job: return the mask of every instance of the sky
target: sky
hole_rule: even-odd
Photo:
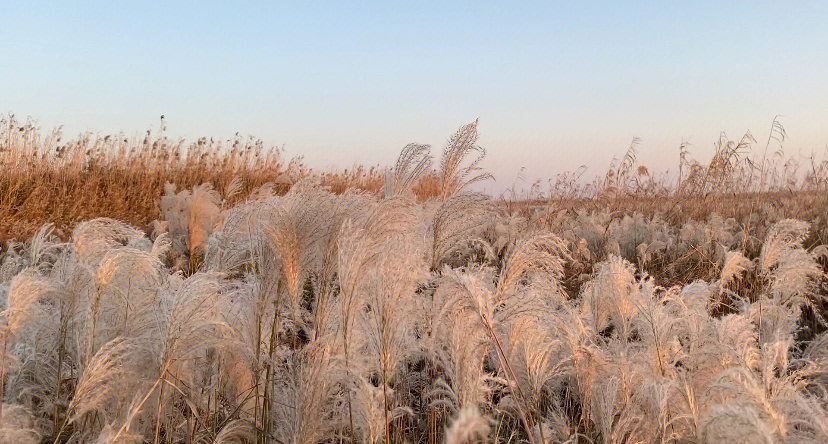
[[[622,156],[633,137],[641,137],[638,159],[654,172],[677,168],[679,144],[689,141],[693,157],[708,160],[720,131],[736,139],[749,129],[763,147],[776,114],[790,135],[784,146],[789,154],[826,153],[828,137],[828,2],[389,2],[15,2],[0,1],[0,112],[34,118],[45,131],[62,124],[67,137],[83,131],[136,135],[158,127],[163,113],[169,136],[191,139],[202,136],[227,139],[237,132],[261,138],[266,144],[284,146],[287,156],[302,155],[311,166],[324,169],[364,165],[391,165],[405,143],[429,143],[438,158],[449,136],[462,125],[479,118],[480,143],[488,152],[484,167],[497,177],[486,189],[496,191],[587,165],[587,175],[600,175],[613,156]]]

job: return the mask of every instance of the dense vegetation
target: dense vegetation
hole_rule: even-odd
[[[7,118],[0,159],[9,166],[0,178],[0,224],[16,236],[39,225],[27,242],[8,241],[0,257],[0,387],[0,442],[318,443],[323,442],[601,442],[799,443],[828,441],[828,336],[825,317],[828,256],[828,167],[813,160],[805,169],[766,148],[785,134],[776,121],[765,150],[748,151],[756,143],[749,133],[738,142],[721,137],[709,164],[693,161],[682,147],[678,180],[657,179],[636,162],[635,145],[601,177],[585,185],[577,175],[559,175],[546,190],[496,198],[472,192],[470,185],[489,178],[481,169],[476,122],[462,127],[448,142],[435,169],[427,145],[408,145],[392,170],[318,175],[296,162],[283,166],[276,150],[264,155],[256,142],[223,148],[205,141],[185,147],[161,137],[138,144],[105,138],[75,140],[63,145]]]

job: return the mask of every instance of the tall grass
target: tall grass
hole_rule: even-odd
[[[6,243],[0,261],[0,442],[304,443],[641,442],[828,442],[828,323],[825,318],[828,288],[828,218],[824,168],[815,163],[802,172],[776,154],[753,154],[749,134],[736,143],[719,138],[714,159],[702,165],[680,149],[681,178],[657,179],[637,161],[636,144],[605,174],[587,185],[567,174],[522,195],[516,191],[497,198],[472,192],[469,186],[489,176],[478,168],[484,151],[477,146],[477,121],[461,128],[448,142],[439,163],[432,164],[429,146],[405,146],[393,169],[320,175],[297,163],[282,164],[277,151],[257,156],[206,142],[177,148],[163,137],[148,139],[152,155],[128,151],[129,143],[97,138],[61,143],[38,139],[38,131],[7,119],[2,160],[19,167],[1,178],[4,221],[28,220],[11,231],[29,240]],[[89,195],[88,205],[52,206],[43,179],[64,178],[56,197]],[[145,194],[129,197],[144,207],[112,202],[128,179]],[[775,124],[768,143],[785,139],[785,131]]]

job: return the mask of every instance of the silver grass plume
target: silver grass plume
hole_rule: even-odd
[[[331,419],[333,415],[336,376],[339,371],[339,363],[330,346],[331,342],[319,340],[312,343],[300,350],[291,352],[279,366],[274,388],[276,401],[272,419],[275,423],[275,437],[279,442],[298,444],[313,444],[330,435],[334,423]]]
[[[24,406],[13,404],[4,404],[2,407],[2,414],[0,417],[0,442],[12,444],[37,444],[41,442],[42,435],[37,429],[37,425],[30,412],[26,410]]]
[[[761,273],[766,274],[770,272],[772,267],[776,266],[781,260],[783,253],[790,250],[800,248],[806,236],[810,225],[806,222],[793,219],[786,219],[776,223],[769,229],[762,247],[759,259],[759,269]]]
[[[564,275],[564,264],[571,258],[565,242],[553,233],[531,233],[520,239],[510,250],[505,258],[503,267],[498,277],[497,290],[501,298],[508,297],[519,291],[520,287],[529,285],[538,286],[550,294],[558,296],[564,293],[560,283]]]
[[[756,410],[749,406],[733,404],[726,404],[714,407],[709,414],[704,417],[699,435],[700,442],[707,444],[716,444],[726,442],[743,442],[749,444],[773,444],[777,442],[771,430],[759,417]]]
[[[785,219],[773,225],[768,233],[759,258],[759,269],[761,274],[770,281],[769,292],[771,296],[780,297],[783,304],[798,309],[804,305],[811,306],[816,299],[825,299],[819,294],[818,285],[825,275],[822,268],[817,262],[818,251],[811,253],[805,250],[802,246],[810,225],[806,222],[790,219]]]
[[[106,218],[99,218],[77,224],[72,234],[74,250],[79,262],[94,272],[102,259],[110,250],[127,246],[138,248],[149,245],[144,233],[136,228],[115,220]]]
[[[720,292],[722,292],[732,284],[737,283],[741,280],[746,272],[753,270],[754,266],[754,263],[742,255],[742,253],[737,251],[726,251],[718,284]]]
[[[214,190],[211,184],[203,184],[194,188],[189,197],[188,205],[187,224],[187,242],[190,258],[194,257],[198,253],[203,253],[205,248],[208,237],[221,221],[221,197],[218,192]]]
[[[412,188],[422,176],[431,170],[432,158],[430,154],[430,146],[412,143],[404,147],[401,152],[392,171],[387,175],[384,187],[384,196],[388,197],[401,195],[410,192]]]
[[[581,291],[581,312],[597,332],[607,329],[610,325],[614,326],[623,341],[627,339],[631,330],[631,323],[638,310],[640,303],[635,300],[640,294],[637,290],[638,284],[634,275],[634,266],[626,260],[611,254],[607,260],[595,265],[593,278],[584,285]]]
[[[148,384],[148,379],[156,370],[153,361],[152,351],[146,339],[118,337],[107,343],[90,359],[76,385],[75,394],[69,407],[71,414],[69,421],[75,421],[87,412],[97,411],[112,420],[118,419],[128,405],[129,397]]]
[[[88,344],[86,358],[90,357],[100,345],[113,339],[118,336],[134,337],[150,335],[158,331],[159,326],[156,314],[160,304],[158,291],[166,280],[160,260],[153,253],[129,247],[123,247],[111,250],[102,257],[96,276],[96,289],[89,304],[88,326],[86,331]]]
[[[23,256],[26,266],[36,267],[45,273],[55,262],[66,244],[57,241],[54,237],[54,224],[48,223],[43,225],[31,239],[26,243],[26,247]]]
[[[430,266],[432,270],[439,270],[441,265],[450,261],[453,255],[461,253],[466,249],[474,247],[481,247],[492,257],[491,247],[483,239],[484,232],[496,213],[493,203],[489,197],[483,194],[475,193],[455,195],[440,202],[431,224],[428,228],[428,240],[430,244]]]
[[[313,272],[319,268],[323,252],[323,242],[339,228],[328,224],[327,217],[334,198],[329,192],[316,187],[311,183],[303,182],[296,185],[269,209],[270,213],[262,222],[263,231],[267,236],[267,244],[275,254],[279,261],[279,272],[293,310],[299,310],[301,296],[300,289]]]
[[[482,442],[486,442],[490,427],[489,422],[482,416],[477,408],[473,407],[465,407],[456,416],[452,422],[451,426],[447,428],[445,436],[445,444],[464,444]]]
[[[401,362],[413,347],[413,322],[419,317],[409,315],[416,307],[411,298],[419,281],[424,278],[425,264],[419,263],[422,253],[418,253],[411,237],[416,220],[410,200],[395,198],[385,200],[368,214],[358,227],[350,219],[343,224],[338,241],[338,275],[340,286],[340,301],[341,337],[343,346],[347,378],[357,391],[365,388],[357,383],[366,373],[372,371],[379,375],[383,398],[383,412],[386,419],[395,412],[389,384]],[[349,388],[346,401],[351,423],[354,416],[354,396]],[[384,437],[388,441],[388,421],[384,421]],[[361,355],[362,364],[356,359]]]
[[[222,427],[212,444],[245,444],[253,442],[256,436],[255,429],[250,423],[242,420],[232,420]]]
[[[430,348],[446,374],[447,380],[437,382],[430,395],[433,405],[443,405],[451,411],[456,411],[466,407],[484,406],[488,401],[491,390],[490,376],[484,369],[484,363],[489,354],[491,339],[488,332],[479,320],[478,313],[458,299],[465,293],[493,280],[490,270],[467,270],[463,272],[445,267],[442,273],[439,284],[433,296],[435,316]],[[471,279],[471,275],[476,275],[476,279]],[[487,291],[494,291],[492,286]]]
[[[478,137],[477,129],[478,119],[471,123],[463,126],[450,138],[447,145],[444,149],[440,165],[441,198],[445,199],[460,192],[474,183],[490,179],[491,175],[482,171],[480,165],[486,153],[482,147],[475,145]],[[477,157],[464,165],[467,158],[476,152]]]

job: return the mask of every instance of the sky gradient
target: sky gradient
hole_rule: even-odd
[[[346,167],[356,163],[390,165],[406,142],[430,143],[437,157],[451,132],[479,117],[480,143],[489,153],[484,165],[498,180],[486,187],[495,192],[511,185],[521,166],[526,166],[526,183],[588,164],[588,175],[600,174],[614,154],[620,157],[634,136],[642,138],[639,159],[654,171],[676,168],[680,142],[689,140],[693,156],[706,160],[720,131],[738,139],[749,128],[763,146],[774,115],[778,114],[790,137],[785,146],[789,154],[825,154],[828,138],[828,2],[617,2],[506,3],[381,2],[225,3],[194,2],[0,3],[0,112],[34,117],[45,131],[62,124],[68,137],[82,131],[139,133],[158,126],[161,113],[165,115],[170,136],[228,138],[236,132],[258,136],[267,144],[284,145],[288,156],[301,155],[314,167]]]

